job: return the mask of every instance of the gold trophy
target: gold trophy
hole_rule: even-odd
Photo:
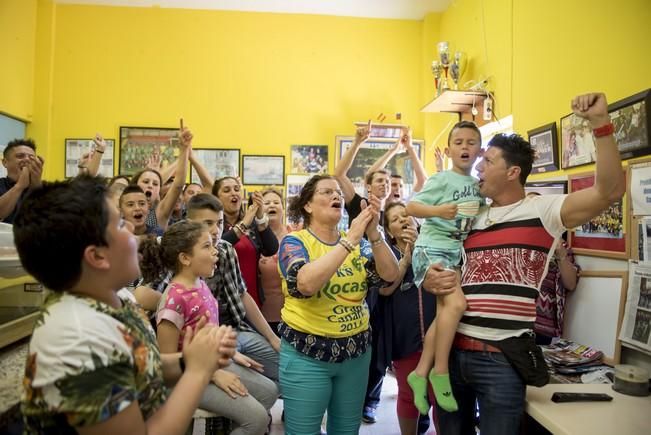
[[[461,78],[465,72],[467,63],[467,57],[465,53],[460,51],[455,52],[454,61],[450,67],[450,75],[454,83],[454,89],[457,90],[459,89],[459,82]]]
[[[443,75],[443,79],[441,83],[441,93],[449,89],[448,80],[447,82],[448,71],[450,64],[450,59],[449,46],[448,42],[444,41],[438,43],[437,46],[441,67],[442,65],[444,73]]]
[[[440,95],[440,81],[442,71],[442,67],[441,63],[437,60],[434,60],[431,67],[433,75],[434,75],[436,92],[436,96]]]

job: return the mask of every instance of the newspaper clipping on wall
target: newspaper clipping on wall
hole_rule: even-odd
[[[620,339],[630,345],[647,353],[651,353],[651,262],[641,262],[629,261],[629,282],[626,305],[622,328],[620,334]]]

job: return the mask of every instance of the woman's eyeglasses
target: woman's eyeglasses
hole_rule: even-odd
[[[336,193],[338,197],[344,197],[344,195],[343,191],[339,189],[325,188],[319,188],[315,190],[315,193],[324,195],[329,196],[331,196]]]

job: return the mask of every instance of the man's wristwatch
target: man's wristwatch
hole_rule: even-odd
[[[258,219],[259,218],[255,217],[255,221],[256,225],[264,225],[268,223],[269,221],[269,216],[265,213],[262,218]]]

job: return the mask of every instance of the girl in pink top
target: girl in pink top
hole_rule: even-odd
[[[209,323],[218,324],[218,303],[202,278],[212,277],[217,261],[217,250],[207,227],[198,222],[181,221],[170,226],[163,236],[160,245],[153,239],[144,240],[141,249],[144,261],[163,272],[170,269],[174,275],[161,300],[156,318],[159,347],[162,353],[173,353],[182,350],[184,330],[189,326],[195,329],[204,319]],[[261,367],[256,362],[237,352],[233,359],[236,363],[215,372],[202,397],[199,407],[226,417],[233,421],[234,429],[231,433],[238,435],[258,435],[264,433],[269,421],[268,412],[278,396],[278,390],[273,382],[247,367]]]

